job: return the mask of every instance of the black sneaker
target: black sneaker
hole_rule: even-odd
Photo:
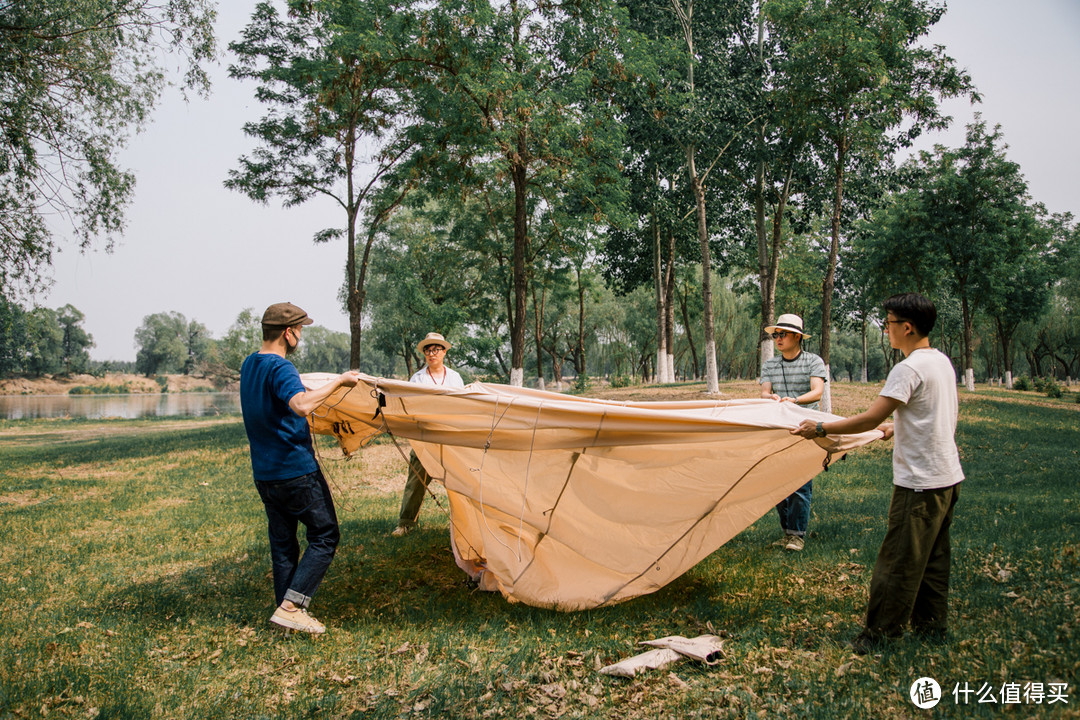
[[[851,648],[854,653],[861,656],[874,653],[880,649],[881,643],[882,642],[864,631],[854,638],[851,644]]]

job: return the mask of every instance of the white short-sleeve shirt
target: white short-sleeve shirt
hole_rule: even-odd
[[[955,441],[958,407],[955,369],[947,356],[934,348],[921,348],[913,351],[890,371],[880,395],[898,400],[902,403],[895,411],[893,463],[894,485],[917,490],[942,488],[961,482],[964,478]]]
[[[411,376],[410,382],[440,387],[455,388],[464,388],[464,384],[460,375],[455,371],[444,366],[444,375],[441,382],[436,382],[429,372],[427,367],[425,366]]]

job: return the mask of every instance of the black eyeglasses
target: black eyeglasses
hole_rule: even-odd
[[[436,354],[445,350],[442,346],[434,345],[430,345],[422,349],[425,354]]]
[[[794,335],[796,333],[790,333],[786,331],[779,331],[771,333],[771,337],[774,339],[782,339],[786,337],[786,336],[790,334]]]

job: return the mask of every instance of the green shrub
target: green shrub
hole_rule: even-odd
[[[620,375],[612,377],[610,384],[611,388],[624,388],[630,386],[632,383],[632,379],[627,376]]]
[[[117,394],[131,394],[131,389],[129,383],[123,383],[119,385],[105,384],[90,386],[77,386],[73,387],[68,390],[69,395]]]
[[[165,393],[168,392],[168,380],[167,376],[163,375],[159,375],[155,377],[155,382],[160,386],[161,392]]]
[[[1025,375],[1014,379],[1013,384],[1013,389],[1015,390],[1026,391],[1031,389],[1032,384],[1030,378]]]
[[[1042,389],[1045,393],[1047,397],[1054,398],[1061,398],[1063,394],[1063,390],[1057,382],[1052,378],[1047,378],[1043,385]]]

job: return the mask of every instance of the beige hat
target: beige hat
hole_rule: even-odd
[[[422,354],[425,347],[432,345],[441,345],[445,350],[449,350],[453,346],[439,333],[431,332],[426,335],[424,339],[419,342],[416,347],[417,352]]]
[[[763,329],[767,333],[771,333],[777,331],[787,331],[797,333],[807,338],[812,337],[803,330],[803,321],[800,316],[793,314],[783,314],[779,316],[775,325],[767,326]]]
[[[276,327],[290,327],[298,325],[311,325],[314,321],[299,307],[287,302],[272,304],[266,310],[262,318],[262,325]]]

